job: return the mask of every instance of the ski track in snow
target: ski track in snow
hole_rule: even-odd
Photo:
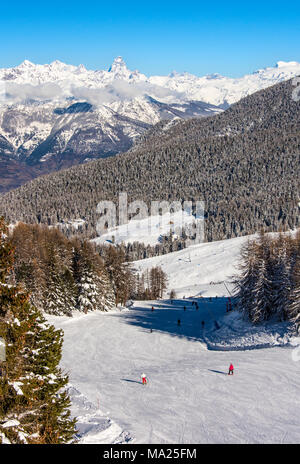
[[[300,364],[292,360],[292,347],[287,336],[283,335],[287,328],[281,324],[253,328],[241,320],[237,314],[225,314],[226,299],[220,298],[197,299],[199,306],[198,312],[188,299],[176,300],[172,303],[168,300],[152,302],[136,302],[130,310],[105,313],[96,312],[73,318],[48,316],[50,321],[65,331],[62,366],[70,375],[70,393],[72,400],[72,414],[78,418],[78,443],[147,443],[151,444],[176,443],[300,443],[300,401],[299,396]],[[235,371],[233,378],[226,375],[230,362],[234,363]],[[144,370],[150,383],[142,387],[140,376]],[[220,330],[215,328],[214,320],[219,322]],[[201,320],[205,320],[205,330],[201,326]],[[177,319],[181,319],[181,327],[177,326]],[[152,304],[156,310],[151,311]]]

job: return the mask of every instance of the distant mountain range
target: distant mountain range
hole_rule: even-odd
[[[128,201],[143,200],[149,207],[151,200],[205,200],[205,232],[207,240],[219,240],[254,233],[262,228],[272,231],[300,227],[299,207],[300,191],[299,175],[300,155],[300,101],[293,98],[295,87],[293,79],[257,92],[242,99],[220,114],[207,118],[196,118],[183,121],[162,121],[149,130],[130,151],[105,159],[101,159],[39,178],[1,196],[0,211],[10,223],[20,221],[61,226],[67,234],[80,233],[89,238],[96,238],[96,225],[98,220],[97,205],[100,200],[111,200],[117,203],[119,192],[128,192]]]
[[[88,70],[82,65],[78,66],[67,65],[58,61],[44,65],[37,65],[27,61],[14,68],[0,70],[0,192],[4,192],[40,175],[100,158],[108,157],[128,150],[150,127],[163,120],[176,120],[215,115],[221,112],[233,103],[252,93],[300,74],[300,62],[278,62],[274,68],[267,68],[237,79],[225,77],[216,74],[200,77],[186,73],[180,74],[174,72],[168,76],[146,76],[137,71],[130,71],[121,57],[117,57],[107,72]]]

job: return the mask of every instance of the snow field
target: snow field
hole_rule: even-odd
[[[220,351],[217,345],[222,337],[223,325],[232,326],[231,337],[240,325],[232,316],[225,313],[224,300],[220,298],[204,302],[198,299],[199,311],[186,300],[151,302],[137,302],[130,310],[107,313],[97,312],[71,319],[61,317],[50,320],[65,331],[65,338],[62,365],[69,373],[73,391],[74,414],[79,415],[80,443],[183,443],[298,443],[300,439],[300,402],[299,398],[300,364],[292,360],[292,346],[257,349],[259,336],[264,339],[264,346],[270,346],[281,336],[265,329],[248,337],[248,350],[243,350],[242,344],[237,351],[233,341]],[[247,339],[247,328],[241,327],[237,338],[241,341]],[[140,376],[144,371],[150,381],[147,386],[142,386]],[[232,361],[236,372],[231,378],[227,374],[228,366]],[[214,324],[215,317],[221,326],[217,331]],[[205,330],[201,328],[201,320],[205,320]],[[176,325],[181,318],[181,326]]]

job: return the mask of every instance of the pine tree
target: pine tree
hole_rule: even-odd
[[[298,231],[295,241],[295,245],[293,251],[294,264],[292,272],[291,281],[291,289],[288,310],[288,317],[295,323],[298,333],[300,332],[300,231]]]
[[[120,303],[124,305],[130,296],[134,291],[135,284],[135,280],[133,274],[130,269],[130,265],[125,262],[125,254],[123,249],[118,249],[114,247],[110,246],[105,250],[104,259],[106,269],[114,292],[116,302],[117,306]]]
[[[67,256],[65,255],[62,259],[62,253],[60,253],[57,244],[51,242],[47,245],[46,278],[46,286],[44,294],[44,301],[43,305],[47,313],[57,315],[61,315],[65,314],[72,317],[72,312],[75,308],[77,291],[73,276],[71,271],[69,268],[70,264]]]
[[[112,309],[115,305],[115,299],[112,287],[109,278],[102,261],[99,257],[95,256],[94,251],[89,243],[83,242],[79,246],[77,242],[77,247],[74,253],[74,265],[76,270],[74,272],[77,278],[78,294],[78,309],[85,312],[97,310],[106,311]]]
[[[252,316],[252,322],[257,323],[267,320],[271,317],[273,308],[272,270],[272,264],[270,258],[269,240],[263,233],[260,237],[257,250],[256,259],[257,260],[256,267],[256,274],[257,272],[256,280],[253,291],[254,301],[254,306]]]
[[[244,315],[246,317],[252,320],[255,309],[254,290],[257,278],[256,248],[256,244],[254,241],[250,241],[241,249],[241,256],[239,266],[239,275],[233,279],[235,296],[237,303],[237,307]]]
[[[68,377],[62,374],[59,364],[61,358],[62,338],[62,332],[47,324],[40,312],[30,304],[29,295],[20,287],[8,284],[10,273],[12,269],[14,249],[7,238],[7,229],[2,218],[0,221],[0,336],[4,339],[6,346],[6,360],[2,368],[4,374],[0,378],[0,443],[65,443],[71,441],[75,432],[75,420],[70,418],[70,401],[65,388],[68,382]]]
[[[300,333],[300,258],[298,258],[295,267],[293,277],[293,283],[290,301],[289,310],[289,316],[293,321],[296,325],[298,333],[299,331]]]
[[[293,258],[291,250],[291,241],[290,237],[285,238],[281,233],[279,238],[272,241],[271,245],[272,261],[272,289],[273,295],[272,297],[273,301],[272,305],[273,307],[272,312],[281,321],[288,319],[288,315],[290,299],[292,279],[291,277],[293,266],[294,268]]]
[[[237,299],[237,306],[252,322],[257,323],[274,318],[281,321],[287,320],[291,320],[295,322],[298,328],[300,327],[300,304],[299,300],[300,272],[299,268],[300,246],[300,233],[298,232],[296,237],[279,234],[279,237],[271,238],[261,234],[259,241],[249,242],[242,250],[239,275],[234,279],[235,287],[235,295]]]

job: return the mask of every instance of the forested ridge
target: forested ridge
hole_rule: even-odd
[[[164,123],[160,123],[148,132],[130,152],[105,160],[100,160],[39,178],[1,197],[0,211],[10,223],[20,220],[29,223],[60,224],[80,218],[86,222],[76,230],[70,226],[64,230],[69,235],[80,233],[89,238],[97,236],[95,228],[97,220],[96,205],[101,200],[118,200],[118,192],[127,192],[129,201],[140,199],[149,204],[151,200],[204,200],[206,205],[206,220],[205,227],[207,240],[216,240],[254,233],[261,228],[274,231],[299,227],[299,180],[300,142],[299,119],[300,103],[293,100],[292,95],[294,88],[291,80],[256,93],[233,105],[225,112],[217,116],[175,123],[168,129]]]

